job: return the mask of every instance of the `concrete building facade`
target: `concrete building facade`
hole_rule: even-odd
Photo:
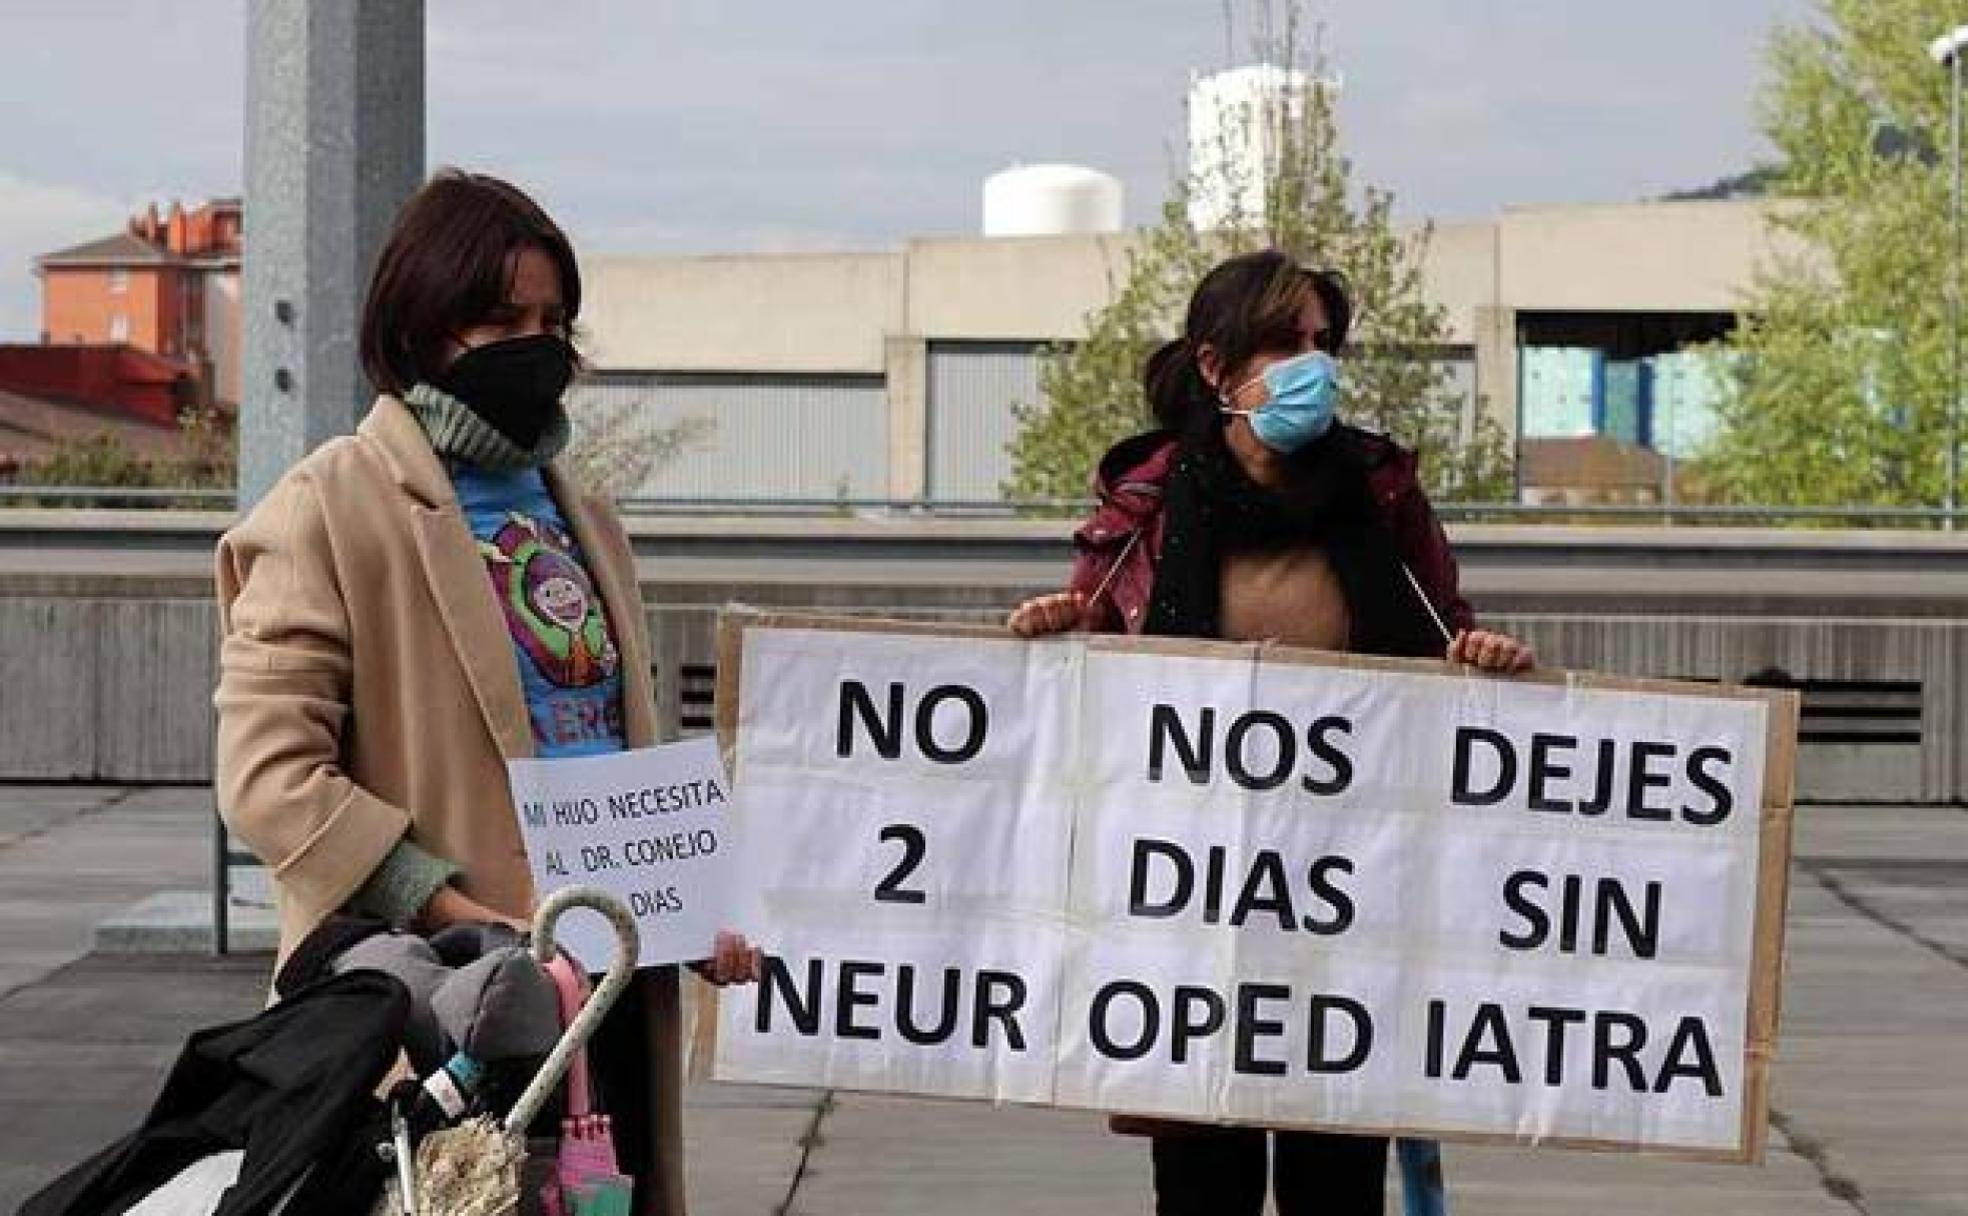
[[[612,418],[707,418],[713,430],[680,459],[654,472],[639,490],[647,497],[692,497],[712,483],[721,498],[842,498],[948,502],[997,499],[1018,404],[1036,404],[1039,360],[1045,346],[1075,341],[1124,276],[1134,235],[1116,234],[1009,238],[929,237],[884,252],[701,257],[599,256],[584,261],[588,350],[598,375],[577,391],[577,405],[607,399]],[[1768,205],[1743,200],[1510,210],[1490,220],[1434,226],[1423,273],[1429,295],[1448,311],[1448,347],[1437,353],[1478,407],[1512,436],[1535,438],[1522,401],[1525,354],[1543,349],[1600,350],[1603,359],[1650,359],[1728,330],[1759,267],[1808,252],[1769,224]]]

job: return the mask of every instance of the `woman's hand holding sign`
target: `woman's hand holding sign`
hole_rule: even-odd
[[[1488,672],[1515,673],[1529,670],[1535,665],[1535,654],[1529,646],[1503,633],[1480,629],[1460,630],[1449,644],[1445,657],[1451,662],[1463,663]]]
[[[750,944],[743,934],[731,931],[720,931],[716,934],[713,957],[690,963],[691,969],[701,978],[716,986],[756,983],[760,977],[762,966],[762,949]]]
[[[1007,620],[1007,627],[1020,636],[1029,638],[1086,629],[1090,626],[1087,597],[1077,592],[1065,592],[1028,599],[1013,610]]]

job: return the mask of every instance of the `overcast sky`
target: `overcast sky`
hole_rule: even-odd
[[[1103,168],[1124,180],[1130,219],[1151,217],[1164,194],[1182,137],[1182,97],[1191,74],[1248,57],[1249,29],[1226,34],[1222,0],[428,0],[429,158],[510,175],[535,193],[586,250],[665,252],[880,247],[917,234],[977,231],[982,179],[1010,163],[1065,160]],[[1754,100],[1771,23],[1809,16],[1807,0],[1308,0],[1344,83],[1340,119],[1360,179],[1393,189],[1402,215],[1465,219],[1515,205],[1631,200],[1707,183],[1762,157]],[[111,233],[142,199],[237,194],[242,182],[244,0],[0,0],[0,339],[33,339],[39,324],[32,255]],[[1245,24],[1250,0],[1233,0]]]

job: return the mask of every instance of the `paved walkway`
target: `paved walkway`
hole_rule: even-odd
[[[157,891],[205,888],[209,885],[212,801],[209,789],[0,786],[0,996],[32,983],[88,951],[95,923]]]
[[[1459,1216],[1777,1215],[1968,1216],[1968,811],[1891,808],[1805,808],[1801,813],[1789,932],[1789,963],[1775,1093],[1778,1128],[1764,1168],[1701,1166],[1618,1155],[1455,1148],[1447,1153],[1453,1205]],[[9,1212],[40,1182],[117,1134],[140,1115],[188,1029],[251,1012],[263,986],[265,961],[84,956],[98,918],[151,892],[203,881],[207,792],[0,788],[0,1212]],[[1129,1213],[1150,1211],[1144,1142],[1107,1135],[1096,1116],[855,1095],[700,1086],[687,1104],[694,1211],[700,1216],[834,1216]]]

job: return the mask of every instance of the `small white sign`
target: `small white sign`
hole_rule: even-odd
[[[600,756],[509,761],[510,783],[538,896],[572,885],[595,885],[620,898],[633,914],[640,932],[640,968],[709,958],[717,931],[734,928],[730,917],[740,907],[733,886],[740,874],[734,821],[730,813],[731,786],[714,740],[708,737]],[[604,969],[616,951],[612,934],[598,915],[575,913],[557,934],[570,951],[592,970]]]

